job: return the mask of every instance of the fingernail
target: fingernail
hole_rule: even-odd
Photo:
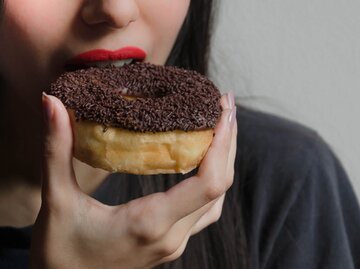
[[[234,99],[234,95],[232,91],[230,91],[227,95],[229,108],[232,109],[234,107],[235,103]]]
[[[232,109],[228,119],[230,124],[230,128],[232,129],[234,125],[236,118],[236,107],[235,105]]]
[[[48,125],[52,118],[53,114],[53,110],[51,105],[51,101],[48,95],[44,92],[43,91],[42,96],[43,114],[44,120],[47,125]]]

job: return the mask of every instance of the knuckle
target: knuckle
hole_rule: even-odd
[[[219,179],[213,179],[215,180],[211,180],[207,186],[206,185],[205,195],[208,200],[211,201],[217,198],[223,194],[226,190],[227,184],[225,184],[225,181],[217,180]]]
[[[128,214],[129,226],[129,230],[130,234],[143,244],[149,244],[157,241],[163,236],[165,232],[163,230],[160,225],[157,225],[156,217],[152,214],[152,210],[146,211],[142,210],[138,211],[139,210],[133,210]]]
[[[45,138],[44,145],[43,154],[46,159],[53,159],[56,155],[60,148],[60,146],[55,143],[50,139],[52,138],[49,137]]]
[[[43,154],[46,159],[51,158],[54,154],[54,150],[52,145],[48,138],[46,138],[44,142],[44,145]]]
[[[143,244],[149,244],[158,241],[161,236],[162,233],[152,225],[150,223],[146,223],[143,221],[142,221],[134,223],[134,221],[130,226],[130,231],[131,235],[137,239],[137,241],[142,243]]]
[[[49,196],[42,198],[41,210],[43,213],[45,212],[47,216],[51,216],[60,219],[69,218],[73,215],[74,209],[73,205],[69,205],[69,202],[58,199],[58,197]]]
[[[177,252],[179,246],[173,242],[169,241],[164,241],[160,246],[158,250],[158,254],[162,257],[165,257],[170,256]]]
[[[55,199],[54,199],[51,197],[46,197],[42,199],[41,210],[46,212],[50,215],[59,215],[60,212],[62,212],[62,207],[60,203]]]
[[[159,230],[154,228],[155,227],[150,227],[144,228],[144,227],[141,229],[137,229],[136,238],[137,236],[138,242],[145,244],[150,244],[159,241],[160,237],[161,239],[162,234]]]
[[[177,259],[181,256],[184,251],[184,249],[178,249],[178,250],[170,255],[164,256],[163,255],[162,262],[164,263],[171,262]]]

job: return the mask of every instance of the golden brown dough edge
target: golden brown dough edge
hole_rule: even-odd
[[[104,133],[103,125],[87,121],[75,121],[75,117],[72,111],[68,110],[73,130],[74,138],[74,156],[78,159],[94,167],[103,169],[113,172],[118,172],[145,175],[167,173],[180,173],[184,174],[192,170],[198,166],[206,153],[210,145],[213,138],[213,129],[186,132],[179,130],[155,133],[149,132],[144,133],[131,131],[125,129],[109,127]]]

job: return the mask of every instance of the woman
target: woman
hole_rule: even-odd
[[[65,61],[79,53],[97,48],[116,49],[129,45],[138,45],[146,51],[148,62],[180,66],[206,73],[213,3],[209,0],[176,0],[171,2],[162,0],[78,0],[66,1],[30,0],[4,0],[0,31],[0,72],[2,79],[1,124],[7,128],[1,132],[1,232],[0,268],[25,268],[30,260],[30,268],[149,268],[158,266],[166,268],[353,268],[360,265],[355,256],[360,250],[357,229],[360,223],[359,207],[346,175],[334,155],[315,133],[301,126],[279,118],[238,107],[236,118],[232,94],[224,95],[221,101],[223,109],[222,117],[216,128],[214,140],[199,169],[186,176],[160,176],[146,177],[127,175],[110,175],[77,162],[72,163],[71,155],[72,137],[67,115],[61,103],[54,97],[43,95],[42,100],[45,128],[43,128],[40,99],[41,93],[64,69]],[[120,205],[111,208],[103,204]],[[44,154],[40,151],[45,140]]]

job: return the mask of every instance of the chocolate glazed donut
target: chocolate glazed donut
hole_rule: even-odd
[[[72,124],[75,139],[74,156],[80,160],[92,166],[101,168],[114,172],[124,172],[138,174],[178,173],[186,173],[198,166],[212,141],[213,130],[220,117],[221,111],[220,100],[221,96],[219,91],[211,81],[197,72],[173,67],[158,66],[146,63],[134,63],[120,68],[114,67],[82,69],[65,73],[52,84],[48,93],[57,97],[62,101],[68,110]]]

